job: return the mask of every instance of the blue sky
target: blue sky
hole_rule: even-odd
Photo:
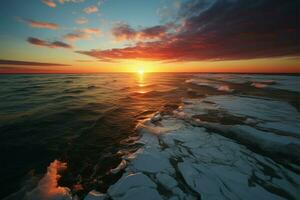
[[[66,3],[62,4],[58,3],[56,7],[52,8],[44,4],[39,0],[26,0],[26,4],[21,0],[5,0],[0,2],[6,6],[0,6],[0,21],[3,28],[0,30],[1,38],[1,43],[8,38],[26,38],[30,36],[35,37],[39,37],[42,35],[44,39],[55,40],[60,40],[62,36],[76,29],[85,28],[100,28],[102,33],[107,33],[109,32],[114,23],[122,21],[128,23],[134,27],[138,27],[142,26],[147,27],[156,25],[160,23],[160,18],[157,14],[157,11],[164,1],[158,0],[145,1],[135,0],[126,1],[122,0],[110,0],[106,1],[92,0],[87,0],[81,3]],[[25,23],[20,23],[17,19],[17,17],[39,21],[57,23],[62,27],[58,30],[33,29]],[[106,38],[107,34],[103,34],[104,37],[99,37],[96,44],[94,41],[88,41],[78,42],[77,48],[99,48],[103,42],[104,49],[108,45],[104,44],[111,38]],[[83,9],[90,6],[97,6],[100,11],[90,14],[83,13]],[[84,16],[89,22],[83,25],[79,25],[75,23],[75,20]],[[116,46],[120,46],[120,44],[110,43],[108,47]]]

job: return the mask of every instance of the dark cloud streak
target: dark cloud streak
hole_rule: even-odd
[[[71,66],[66,64],[50,63],[39,62],[29,61],[12,60],[8,60],[0,59],[0,65],[15,66]]]
[[[34,45],[39,46],[51,48],[65,48],[69,49],[73,48],[72,46],[66,43],[59,41],[49,42],[44,40],[38,39],[40,38],[29,37],[27,40],[29,43]]]

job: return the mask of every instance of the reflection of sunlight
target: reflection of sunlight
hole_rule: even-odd
[[[147,92],[142,90],[137,92],[140,94],[145,94]]]
[[[145,87],[144,76],[144,70],[145,69],[141,68],[137,71],[138,79],[138,86],[140,89],[138,93],[141,93],[142,94],[147,92],[143,90],[143,87]]]
[[[138,83],[141,88],[142,86],[140,85],[144,85],[144,71],[142,70],[140,71],[138,71]]]

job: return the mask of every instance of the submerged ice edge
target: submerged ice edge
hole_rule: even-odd
[[[96,191],[91,191],[83,200],[99,199],[167,199],[216,199],[250,199],[254,196],[264,199],[296,199],[300,197],[299,189],[300,178],[298,173],[300,169],[298,165],[290,164],[290,167],[284,166],[267,156],[254,152],[241,143],[248,144],[252,142],[267,153],[282,153],[298,155],[297,148],[292,151],[288,148],[286,140],[281,138],[273,140],[274,135],[256,129],[253,125],[257,122],[251,118],[246,119],[245,125],[224,125],[220,123],[206,122],[196,117],[197,115],[206,114],[209,110],[220,109],[218,99],[231,96],[216,96],[216,99],[210,98],[199,100],[185,100],[183,106],[173,111],[172,115],[164,115],[157,113],[151,118],[140,123],[137,128],[140,138],[133,142],[142,144],[141,148],[132,154],[123,156],[123,161],[110,173],[117,173],[125,168],[124,174],[116,183],[110,186],[106,194],[102,194]],[[48,196],[46,200],[67,199],[78,199],[78,197],[71,198],[70,192],[67,188],[61,196]],[[222,109],[234,110],[223,105]],[[247,114],[246,110],[242,111]]]
[[[196,84],[204,86],[208,86],[216,88],[217,85],[221,84],[220,81],[224,83],[224,82],[238,84],[245,84],[249,83],[249,85],[250,85],[257,88],[266,88],[279,90],[283,90],[287,91],[300,93],[300,89],[298,86],[300,82],[300,76],[298,75],[259,75],[243,74],[245,75],[237,74],[225,74],[227,75],[221,74],[196,74],[198,75],[194,75],[194,78],[186,81]]]

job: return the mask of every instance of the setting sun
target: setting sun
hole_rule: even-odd
[[[143,68],[139,68],[141,69],[138,69],[137,73],[140,73],[138,74],[143,75],[145,72]]]

